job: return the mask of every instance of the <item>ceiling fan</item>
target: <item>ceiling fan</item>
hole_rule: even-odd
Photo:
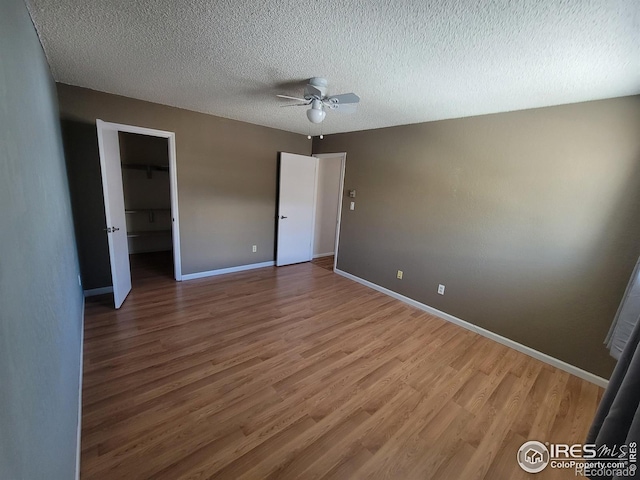
[[[343,113],[355,113],[360,98],[354,93],[350,93],[327,96],[327,79],[319,77],[315,77],[310,79],[304,90],[304,98],[295,97],[286,95],[277,95],[277,97],[296,100],[302,103],[287,105],[283,105],[284,107],[295,106],[312,106],[307,111],[307,117],[311,123],[320,123],[324,120],[326,113],[325,109],[331,110]]]

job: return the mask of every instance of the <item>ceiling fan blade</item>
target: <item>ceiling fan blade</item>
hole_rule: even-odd
[[[326,99],[331,103],[344,104],[355,104],[359,102],[360,98],[354,93],[345,93],[347,94],[342,94],[330,96]]]
[[[307,84],[305,87],[305,96],[316,96],[320,98],[322,98],[323,95],[321,91],[313,85]]]
[[[341,113],[350,114],[355,113],[357,110],[357,104],[353,103],[350,103],[346,104],[331,104],[328,109],[330,111]]]
[[[280,105],[280,107],[284,107],[299,106],[307,106],[311,103],[309,102],[304,103],[291,104],[285,105]]]
[[[278,97],[288,99],[295,100],[303,102],[306,102],[307,100],[303,98],[296,97],[284,95],[275,95]]]

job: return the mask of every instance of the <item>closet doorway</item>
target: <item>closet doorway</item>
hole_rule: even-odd
[[[318,172],[313,255],[314,263],[325,268],[332,270],[336,267],[342,208],[342,201],[344,189],[344,179],[346,163],[346,152],[340,153],[318,154],[313,155],[318,158]]]
[[[109,123],[98,120],[97,125],[106,219],[115,308],[120,307],[131,289],[133,273],[134,284],[154,276],[171,276],[180,282],[181,278],[175,147],[175,133],[125,125]]]

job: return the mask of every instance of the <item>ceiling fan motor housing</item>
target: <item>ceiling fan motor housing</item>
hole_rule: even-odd
[[[321,77],[314,77],[309,80],[309,85],[311,85],[320,91],[324,98],[327,94],[327,87],[328,83],[326,79]]]

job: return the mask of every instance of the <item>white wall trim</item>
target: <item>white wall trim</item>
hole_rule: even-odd
[[[106,287],[102,287],[93,289],[85,290],[84,291],[84,297],[90,297],[100,295],[113,293],[113,288],[112,286],[108,286]]]
[[[188,274],[182,274],[182,281],[196,279],[226,274],[261,268],[274,266],[276,262],[272,261],[258,263],[238,266],[207,271],[199,272]]]
[[[84,340],[85,307],[85,300],[83,296],[82,305],[81,327],[80,346],[79,373],[78,407],[77,436],[76,461],[76,468],[75,479],[80,480],[81,443],[82,417],[82,398],[83,376],[83,362]]]
[[[317,254],[313,255],[313,257],[314,259],[324,257],[330,256],[334,255],[334,252],[328,252],[326,253]]]
[[[393,291],[336,268],[334,268],[334,272],[344,277],[371,288],[394,298],[426,312],[434,315],[506,346],[537,359],[604,388],[608,385],[608,380],[551,356],[490,331],[463,320]]]

